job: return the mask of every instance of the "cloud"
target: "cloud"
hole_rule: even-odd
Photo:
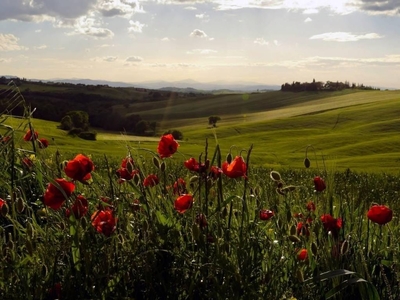
[[[60,19],[75,19],[85,15],[94,8],[98,1],[99,0],[67,0],[69,1],[61,0],[32,0],[28,1],[24,0],[9,0],[7,1],[2,1],[0,13],[0,20],[4,20],[11,19],[9,20],[29,21],[40,22],[46,20],[59,18]]]
[[[273,41],[273,42],[275,46],[280,46],[280,43],[276,40]]]
[[[256,38],[258,39],[254,40],[254,43],[257,44],[265,46],[270,44],[269,43],[268,41],[267,41],[263,38]]]
[[[160,40],[164,42],[168,42],[171,40],[167,37],[165,37]]]
[[[187,54],[198,54],[205,55],[214,53],[218,53],[217,52],[216,50],[208,49],[194,49],[190,51],[187,51]]]
[[[12,34],[0,34],[0,51],[15,51],[26,50],[29,48],[22,46],[21,46],[18,44],[19,38],[18,38]]]
[[[102,60],[106,62],[113,62],[117,60],[117,57],[113,56],[106,56],[108,57],[103,57]]]
[[[40,45],[42,46],[37,46],[33,48],[36,50],[43,50],[47,48],[47,45]]]
[[[196,14],[195,17],[202,20],[207,22],[208,20],[209,22],[209,15],[202,13],[204,14]]]
[[[124,16],[130,17],[131,16],[135,13],[143,13],[144,11],[138,0],[107,0],[99,3],[98,8],[99,12],[105,17]]]
[[[11,62],[11,59],[0,58],[0,63],[7,63]]]
[[[147,26],[146,25],[141,23],[138,21],[134,21],[130,20],[129,22],[130,26],[128,29],[128,32],[133,33],[131,32],[138,33],[142,33],[143,27]]]
[[[327,32],[329,33],[325,33],[317,35],[311,36],[310,39],[320,39],[326,41],[345,42],[356,41],[366,39],[375,39],[382,38],[384,37],[376,33],[372,33],[357,35],[347,32]]]
[[[359,3],[361,9],[371,14],[377,14],[396,15],[400,15],[400,2],[397,0],[359,0],[360,5]]]
[[[203,31],[198,29],[194,29],[196,30],[193,30],[190,34],[191,37],[202,38],[208,37],[207,36],[207,34]]]
[[[36,32],[34,33],[39,33],[43,30],[39,29],[34,31]]]
[[[186,7],[183,9],[188,10],[197,10],[197,8],[192,6],[188,6],[190,7]]]
[[[128,62],[139,62],[143,61],[143,58],[138,56],[133,56],[129,57],[125,60]]]
[[[90,18],[85,16],[80,18],[76,21],[76,22],[74,26],[74,31],[67,34],[69,35],[73,35],[80,34],[92,37],[98,39],[112,38],[115,34],[110,30],[106,28],[100,27],[98,27],[102,25],[101,24],[93,18]]]
[[[312,22],[312,19],[308,17],[308,19],[307,17],[304,21],[305,23]]]

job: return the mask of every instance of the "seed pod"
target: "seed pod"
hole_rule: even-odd
[[[166,165],[164,161],[163,161],[160,166],[160,169],[163,173],[166,169]]]
[[[286,218],[287,216],[287,222],[290,222],[292,218],[292,214],[289,209],[287,212]]]
[[[126,168],[130,174],[131,173],[134,171],[134,167],[132,162],[130,161],[132,160],[128,160],[126,166]],[[154,161],[154,158],[153,159]]]
[[[341,255],[345,255],[348,252],[349,248],[349,243],[346,239],[342,244],[341,246],[340,253]]]
[[[290,234],[292,235],[296,235],[297,230],[296,225],[292,225],[290,229]]]
[[[157,157],[153,157],[153,163],[156,168],[160,169],[160,162]]]
[[[140,182],[140,178],[139,174],[135,174],[133,178],[133,181],[135,185],[138,185]]]
[[[34,237],[34,230],[32,224],[28,222],[26,226],[26,231],[28,238],[33,239]]]
[[[7,248],[11,250],[14,248],[14,244],[12,240],[10,239],[7,244]]]
[[[230,164],[232,160],[232,154],[230,153],[228,153],[226,157],[226,162],[227,160],[228,164]]]
[[[281,195],[285,195],[285,193],[281,190],[283,189],[277,188],[276,187],[276,192]]]
[[[311,250],[314,256],[317,256],[318,250],[318,249],[317,245],[313,242],[311,245]]]
[[[221,216],[223,218],[224,218],[228,215],[228,211],[226,206],[222,209]]]
[[[304,277],[303,273],[301,269],[297,269],[296,272],[296,276],[300,283],[303,283],[304,281]]]
[[[297,243],[301,241],[296,235],[290,235],[289,238],[289,240],[295,243]]]
[[[296,186],[290,185],[288,186],[287,186],[281,189],[283,193],[288,193],[286,192],[294,191],[296,188]]]
[[[28,239],[26,239],[25,245],[28,252],[30,256],[33,256],[33,247],[31,241]]]
[[[80,222],[83,229],[84,231],[87,227],[87,223],[88,225],[87,220],[84,216],[83,218],[81,218]]]
[[[307,156],[304,160],[304,166],[307,168],[309,168],[311,164],[310,160],[309,160]]]
[[[16,209],[18,213],[22,213],[25,207],[23,199],[20,197],[19,196],[16,200]]]
[[[270,174],[270,178],[275,181],[279,181],[281,180],[281,176],[280,173],[279,173],[276,171],[271,171]]]
[[[5,202],[1,208],[1,214],[4,218],[8,213],[9,211],[8,206]]]

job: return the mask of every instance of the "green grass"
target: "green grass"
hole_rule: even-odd
[[[243,95],[229,95],[213,96],[209,99],[172,99],[168,101],[153,102],[141,105],[137,104],[132,105],[143,116],[157,117],[160,124],[159,135],[167,129],[178,129],[184,133],[184,140],[180,142],[179,152],[187,158],[198,155],[204,149],[205,139],[212,147],[218,142],[225,155],[233,144],[232,153],[237,155],[242,148],[254,143],[253,159],[256,165],[278,168],[297,168],[302,167],[306,146],[312,145],[320,165],[324,159],[340,171],[348,168],[360,171],[398,173],[400,165],[400,140],[398,136],[400,129],[400,91],[384,91],[344,92],[332,93],[290,93],[274,92],[259,94],[251,94],[247,100],[243,100]],[[67,136],[65,132],[57,129],[57,123],[34,119],[33,123],[42,137],[47,137],[53,145],[48,151],[61,147],[63,151],[76,153],[80,151],[113,156],[122,156],[127,152],[127,147],[138,146],[155,150],[159,137],[139,137],[110,132],[98,131],[98,141],[87,141]],[[216,114],[222,118],[216,129],[209,129],[207,122],[207,115]],[[25,130],[20,124],[22,120],[9,118],[5,123],[18,128],[21,135]],[[309,158],[316,167],[315,154],[309,151]],[[21,142],[23,148],[27,144]]]

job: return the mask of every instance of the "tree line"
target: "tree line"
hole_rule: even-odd
[[[354,83],[350,84],[351,83],[347,81],[343,82],[335,81],[337,82],[329,81],[325,82],[319,81],[315,81],[315,79],[311,82],[303,82],[303,83],[296,81],[295,83],[293,80],[292,84],[286,83],[281,85],[281,91],[290,92],[318,91],[337,91],[347,89],[373,90],[380,90],[379,88],[375,88],[371,86],[367,86],[363,84]]]

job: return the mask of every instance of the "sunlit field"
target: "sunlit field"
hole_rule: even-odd
[[[400,208],[399,151],[400,108],[398,92],[358,92],[320,99],[311,98],[269,111],[248,111],[244,114],[221,114],[216,128],[209,128],[206,116],[179,120],[179,106],[171,108],[171,115],[165,114],[157,137],[137,137],[121,133],[98,131],[96,141],[88,141],[73,137],[57,128],[58,124],[29,117],[19,118],[5,115],[1,116],[0,172],[0,237],[2,241],[2,268],[0,272],[0,296],[4,299],[342,299],[400,299],[398,244],[400,233],[398,214]],[[178,142],[170,135],[161,136],[163,132],[175,128],[183,131],[184,139]],[[251,101],[251,96],[240,101]]]

